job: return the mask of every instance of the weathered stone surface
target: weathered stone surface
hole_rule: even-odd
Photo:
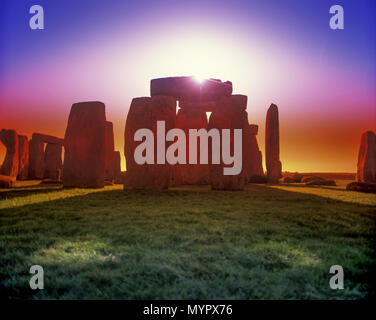
[[[376,183],[355,182],[354,182],[347,184],[346,189],[346,190],[351,191],[355,191],[369,193],[376,193]]]
[[[114,139],[113,126],[112,122],[107,121],[105,122],[106,132],[106,147],[105,168],[105,180],[107,184],[108,185],[109,185],[113,184],[115,177],[114,158]]]
[[[29,142],[29,179],[43,179],[44,171],[44,143],[40,136],[34,134],[33,133],[32,138]]]
[[[324,179],[322,180],[314,180],[307,182],[306,181],[306,185],[317,185],[332,186],[336,186],[336,184],[334,180],[328,180]]]
[[[20,180],[25,180],[28,178],[29,168],[29,144],[28,139],[27,137],[22,135],[18,135],[18,149],[19,163],[19,167],[17,179]]]
[[[16,182],[16,177],[13,177],[4,175],[0,175],[0,188],[10,188],[14,186]]]
[[[244,99],[240,99],[234,95],[226,98],[223,98],[218,102],[217,109],[211,114],[208,126],[208,130],[215,128],[219,129],[221,133],[223,129],[231,129],[230,144],[230,150],[232,150],[232,155],[234,148],[234,129],[242,129],[242,154],[244,154],[247,147],[247,140],[245,136],[245,130],[248,126],[248,117],[247,112],[243,109]],[[211,159],[212,152],[210,143],[209,152],[210,176],[211,186],[213,190],[243,190],[246,180],[246,170],[243,165],[240,174],[234,175],[224,175],[223,168],[226,167],[230,167],[233,165],[225,165],[222,161],[222,157],[220,165],[211,163]],[[222,153],[222,135],[220,141],[221,155]]]
[[[189,164],[189,142],[188,138],[190,129],[207,129],[208,122],[206,114],[202,109],[179,109],[176,118],[176,128],[182,129],[184,131],[187,138],[186,147],[186,164],[175,164],[176,169],[173,174],[175,176],[175,185],[184,184],[192,185],[196,184],[200,185],[205,184],[209,184],[210,177],[208,164],[199,164],[200,160],[200,140],[197,141],[197,164]],[[177,173],[178,177],[176,177]]]
[[[51,179],[55,181],[59,181],[61,180],[62,168],[62,145],[60,144],[51,143],[47,143],[44,156],[44,178],[47,179]]]
[[[121,174],[121,156],[119,151],[114,151],[113,155],[113,159],[114,177],[114,182],[117,183],[123,183],[122,177]]]
[[[202,82],[198,82],[194,77],[188,76],[184,76],[182,77],[172,77],[153,79],[151,81],[150,88],[151,96],[155,96],[160,95],[173,97],[177,100],[190,101],[215,101],[224,96],[232,95],[232,83],[228,81],[226,82],[222,82],[217,79],[207,79]]]
[[[127,170],[124,179],[124,189],[166,189],[170,184],[172,169],[170,164],[156,164],[157,158],[157,121],[165,121],[165,128],[166,132],[175,127],[176,109],[176,100],[168,96],[156,96],[149,98],[150,97],[133,98],[126,121],[125,132],[125,145],[124,149],[125,153]],[[135,162],[134,157],[135,148],[142,142],[134,141],[134,135],[137,130],[142,128],[146,128],[151,130],[154,134],[154,164],[146,164],[140,165]],[[166,143],[167,149],[170,143]]]
[[[279,159],[279,120],[278,107],[273,103],[269,108],[267,113],[266,120],[265,145],[265,152],[266,164],[267,176],[270,182],[277,183],[282,176],[282,167],[281,163]]]
[[[371,131],[368,131],[363,134],[361,138],[361,142],[358,156],[357,171],[357,181],[361,182],[365,182],[376,183],[376,137],[375,133]]]
[[[38,133],[34,133],[33,136],[33,137],[38,138],[45,143],[49,143],[54,144],[64,145],[64,139],[63,139],[53,136],[45,134]]]
[[[317,181],[317,182],[325,180],[325,179],[322,178],[318,176],[304,176],[301,178],[301,182],[304,183],[308,183],[313,181]]]
[[[18,149],[18,136],[15,130],[2,129],[0,132],[0,140],[6,148],[6,153],[5,158],[2,165],[0,169],[0,174],[3,175],[13,177],[17,177],[18,173],[19,166]]]
[[[281,178],[279,181],[282,183],[299,183],[300,181],[300,179],[294,179],[294,178],[290,176],[288,176]]]
[[[262,154],[259,149],[257,141],[256,136],[258,132],[258,126],[253,124],[246,126],[245,131],[245,137],[247,145],[247,148],[245,148],[243,156],[243,165],[246,171],[247,182],[252,176],[263,176],[264,174],[262,164]]]
[[[103,187],[104,185],[106,146],[105,121],[106,121],[105,112],[105,105],[101,102],[81,102],[72,105],[64,140],[65,150],[63,173],[62,177],[64,186],[73,187]]]

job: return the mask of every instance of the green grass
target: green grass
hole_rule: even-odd
[[[374,249],[375,237],[376,195],[344,191],[342,187],[307,187],[299,185],[268,186],[248,185],[245,191],[233,192],[210,191],[208,187],[175,188],[169,191],[123,191],[119,185],[102,189],[62,189],[56,186],[39,186],[29,182],[13,189],[0,191],[0,298],[45,299],[259,299],[361,299],[375,297],[371,270],[375,263]],[[33,291],[29,287],[29,267],[36,264],[43,266],[45,274],[45,289]],[[344,266],[345,290],[332,290],[329,286],[329,267],[336,264]]]

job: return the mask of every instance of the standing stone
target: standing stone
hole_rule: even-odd
[[[108,186],[109,185],[113,184],[115,176],[114,167],[114,158],[113,160],[114,152],[114,139],[113,126],[112,122],[107,121],[105,122],[106,132],[106,149],[105,170],[105,182]]]
[[[206,112],[199,108],[194,109],[183,108],[178,111],[176,119],[176,128],[182,129],[185,133],[187,139],[186,142],[186,164],[175,164],[176,170],[173,171],[179,176],[175,179],[180,182],[175,184],[187,184],[191,185],[196,184],[202,185],[203,184],[209,184],[209,164],[200,164],[200,141],[201,140],[197,139],[197,164],[189,164],[189,129],[207,129],[208,122]]]
[[[0,174],[3,175],[13,177],[17,177],[18,173],[19,166],[18,149],[18,136],[15,130],[2,129],[0,132],[0,140],[6,148],[6,153],[4,161],[0,169]]]
[[[106,152],[105,105],[101,102],[82,102],[73,104],[70,113],[64,139],[65,143],[65,151],[63,171],[63,185],[69,187],[104,187],[104,181]]]
[[[247,147],[243,156],[244,161],[243,164],[245,167],[247,179],[248,182],[253,176],[259,176],[263,177],[264,175],[262,164],[262,154],[259,149],[257,141],[256,136],[258,132],[258,125],[251,124],[246,127],[245,132],[245,138],[247,142]]]
[[[55,181],[60,181],[61,177],[62,169],[62,145],[60,144],[47,143],[46,150],[45,148],[44,165],[44,178],[47,179],[51,179]]]
[[[365,182],[376,183],[376,134],[372,131],[368,131],[363,134],[361,138],[361,142],[358,156],[357,171],[357,182]]]
[[[114,151],[113,154],[113,161],[114,175],[115,183],[123,183],[121,175],[121,156],[119,151]]]
[[[29,144],[28,139],[27,137],[22,135],[18,135],[18,147],[19,163],[18,180],[25,180],[28,178],[29,164]]]
[[[166,162],[165,164],[157,164],[157,121],[165,121],[165,132],[175,127],[176,109],[176,99],[166,96],[156,96],[154,97],[149,97],[133,98],[126,121],[125,132],[125,145],[124,149],[125,153],[127,170],[124,179],[124,189],[166,189],[170,184],[172,170],[171,165]],[[134,157],[134,153],[137,146],[142,142],[138,141],[134,141],[135,132],[139,129],[150,129],[154,135],[153,145],[148,146],[154,148],[154,164],[136,164]],[[166,143],[165,147],[164,154],[170,143]]]
[[[44,171],[44,143],[42,139],[37,135],[33,133],[32,138],[29,142],[29,179],[43,179]]]
[[[219,129],[220,135],[220,154],[222,155],[222,129],[231,129],[230,144],[231,155],[234,155],[234,129],[242,129],[242,156],[240,161],[243,161],[243,155],[247,147],[247,141],[245,137],[245,130],[248,125],[248,116],[246,110],[247,96],[241,95],[231,95],[233,96],[225,97],[218,101],[215,111],[211,114],[208,126],[208,131],[214,128]],[[212,164],[212,145],[209,143],[209,152],[210,174],[211,186],[213,190],[242,190],[244,187],[246,179],[246,170],[242,163],[242,169],[240,173],[236,175],[224,175],[223,169],[226,167],[231,167],[234,165],[224,165],[221,155],[221,164]]]
[[[267,112],[266,121],[265,146],[266,150],[265,150],[267,177],[269,182],[276,183],[282,176],[282,168],[281,163],[279,159],[279,119],[278,108],[275,104],[271,104]]]

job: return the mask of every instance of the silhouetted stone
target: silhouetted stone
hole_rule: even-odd
[[[14,186],[16,182],[16,177],[13,177],[4,175],[0,175],[0,188],[10,188]]]
[[[156,164],[157,160],[157,121],[165,121],[165,132],[175,127],[176,109],[176,102],[174,98],[166,96],[155,96],[150,98],[149,97],[133,98],[127,117],[125,129],[125,145],[124,149],[125,153],[127,170],[124,179],[124,189],[166,189],[170,184],[172,170],[172,166],[166,162],[166,164]],[[154,133],[154,164],[146,164],[140,165],[135,162],[134,157],[135,148],[142,142],[134,141],[134,135],[137,130],[142,128],[149,129]],[[170,143],[166,143],[166,149],[167,149]]]
[[[27,137],[22,135],[18,135],[18,149],[19,163],[19,167],[17,179],[20,180],[25,180],[28,178],[29,170],[29,144],[28,139]]]
[[[182,184],[197,185],[209,184],[209,164],[200,164],[200,139],[197,139],[197,164],[189,164],[189,129],[207,129],[208,122],[206,114],[202,109],[179,109],[176,118],[176,128],[182,129],[184,131],[187,138],[186,147],[186,164],[179,164],[175,165],[174,175],[179,177],[175,178],[175,185]]]
[[[62,145],[60,144],[51,143],[47,143],[44,156],[44,178],[47,179],[51,179],[55,181],[60,181],[61,179],[62,167]]]
[[[232,83],[228,81],[226,83],[216,79],[209,79],[199,82],[193,77],[189,76],[184,76],[182,77],[172,77],[153,79],[151,80],[150,87],[151,96],[156,96],[160,95],[173,97],[177,100],[188,101],[215,101],[222,97],[231,95],[232,91]]]
[[[106,147],[105,168],[105,180],[107,184],[108,185],[109,185],[113,184],[115,177],[114,158],[114,139],[113,126],[112,122],[107,121],[105,122],[106,132]]]
[[[6,148],[6,153],[5,158],[2,165],[0,169],[0,174],[3,175],[13,177],[17,177],[18,173],[19,164],[18,151],[18,136],[15,130],[2,129],[0,132],[0,140]]]
[[[369,193],[376,193],[376,183],[355,182],[354,182],[347,184],[346,189],[346,190],[351,191],[355,191]]]
[[[56,144],[60,145],[64,145],[64,139],[63,139],[53,136],[45,134],[38,133],[34,133],[33,136],[33,137],[38,138],[45,143]]]
[[[204,112],[213,112],[215,109],[217,105],[217,103],[213,101],[195,102],[183,101],[179,101],[179,108],[182,109],[187,109],[192,110],[190,109],[196,110],[200,110]]]
[[[266,120],[265,145],[265,153],[267,174],[268,180],[273,183],[276,183],[282,176],[282,168],[281,163],[279,159],[279,120],[278,109],[276,105],[272,104],[269,108],[267,113]]]
[[[122,184],[123,182],[121,174],[121,156],[119,151],[114,151],[113,155],[113,159],[114,177],[115,178],[114,182],[118,184]]]
[[[248,146],[247,145],[247,140],[245,136],[245,130],[248,126],[248,116],[245,110],[246,106],[246,101],[243,97],[239,98],[239,94],[219,99],[216,110],[212,113],[209,120],[208,129],[217,128],[222,132],[222,129],[230,129],[231,134],[230,139],[230,151],[231,149],[233,154],[234,147],[234,129],[242,129],[242,157],[241,161],[243,162],[243,155]],[[223,167],[231,167],[234,165],[225,165],[222,161],[222,156],[220,164],[212,164],[212,148],[210,143],[209,145],[209,154],[210,174],[211,188],[214,190],[243,190],[246,180],[246,170],[243,165],[240,174],[234,175],[224,175]],[[220,136],[220,151],[222,155],[222,135]]]
[[[262,154],[259,149],[257,141],[256,136],[258,132],[258,126],[253,124],[246,126],[245,131],[245,137],[247,145],[244,151],[243,158],[243,165],[246,171],[247,180],[249,180],[251,176],[263,176],[264,174],[262,164]]]
[[[369,182],[373,183],[376,182],[376,137],[375,133],[371,131],[367,131],[362,135],[361,139],[361,143],[358,156],[357,171],[357,181],[362,182]]]
[[[29,142],[29,179],[43,179],[44,171],[44,143],[40,136],[34,134],[33,133],[32,138]]]
[[[105,161],[106,154],[105,105],[100,102],[82,102],[73,104],[70,113],[64,139],[65,147],[65,153],[63,171],[63,182],[64,186],[73,187],[104,187]]]

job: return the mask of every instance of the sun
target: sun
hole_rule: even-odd
[[[204,76],[199,75],[195,75],[194,77],[193,75],[194,80],[199,83],[200,83],[200,84],[204,82],[204,80],[206,80]]]

